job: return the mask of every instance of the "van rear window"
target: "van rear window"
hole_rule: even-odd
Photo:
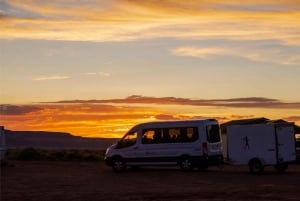
[[[143,130],[142,141],[143,144],[166,143],[172,143],[191,142],[196,141],[198,138],[198,128],[196,127],[181,127],[179,128],[165,128],[145,129]]]
[[[220,141],[220,130],[218,125],[211,125],[207,126],[207,141],[211,143],[218,142]]]

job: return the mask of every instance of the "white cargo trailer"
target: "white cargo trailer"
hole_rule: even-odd
[[[289,163],[295,161],[296,159],[295,137],[293,124],[286,123],[282,124],[274,123],[269,123],[265,124],[239,125],[229,126],[227,129],[227,159],[230,164],[237,165],[248,165],[250,170],[254,174],[259,174],[263,172],[265,166],[272,165],[275,167],[278,172],[284,172],[287,168]]]

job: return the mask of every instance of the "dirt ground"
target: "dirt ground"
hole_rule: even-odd
[[[60,162],[30,161],[26,162],[18,161],[10,161],[8,166],[1,168],[1,201],[84,201],[95,201],[99,200],[112,201],[124,200],[125,201],[149,201],[153,200],[162,201],[167,201],[233,200],[299,200],[300,196],[300,165],[290,165],[286,173],[278,175],[272,167],[266,167],[263,175],[257,176],[251,175],[246,166],[231,166],[211,167],[205,172],[194,171],[190,172],[182,172],[177,168],[170,167],[156,168],[143,168],[137,171],[129,170],[122,173],[115,173],[102,162]]]

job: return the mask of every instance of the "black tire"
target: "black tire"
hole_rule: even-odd
[[[115,157],[113,160],[112,165],[112,169],[116,172],[120,172],[125,171],[126,167],[126,163],[125,163],[124,159],[123,159],[120,157]]]
[[[288,166],[288,164],[286,163],[280,163],[282,164],[277,164],[274,166],[277,172],[279,173],[283,173],[287,170]]]
[[[262,173],[264,169],[264,167],[260,161],[259,159],[253,159],[249,162],[248,166],[249,165],[250,172],[253,174],[258,175]]]
[[[186,157],[182,157],[179,161],[179,165],[181,170],[187,172],[187,171],[191,171],[193,169],[193,165],[192,162],[189,157],[185,156]]]

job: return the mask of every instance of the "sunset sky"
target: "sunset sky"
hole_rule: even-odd
[[[75,135],[90,137],[120,137],[135,124],[148,121],[176,119],[217,118],[220,123],[236,119],[263,117],[271,119],[282,119],[300,124],[300,0],[263,0],[259,1],[215,0],[151,0],[147,1],[129,0],[0,0],[0,124],[11,130],[36,130],[69,132]]]

